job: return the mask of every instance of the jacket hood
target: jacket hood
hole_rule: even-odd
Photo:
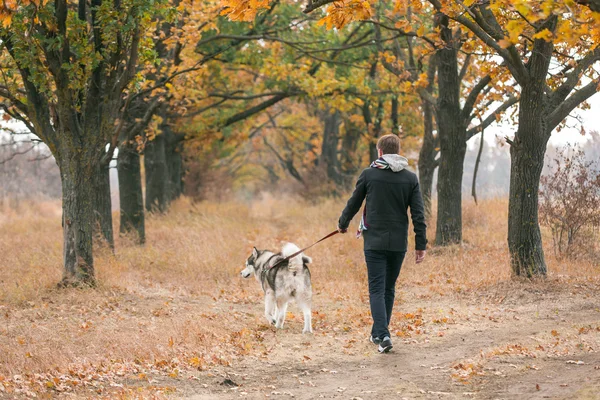
[[[406,168],[409,164],[408,165],[408,160],[406,158],[396,154],[386,154],[381,157],[381,158],[386,161],[389,165],[391,170],[394,172],[398,172]]]

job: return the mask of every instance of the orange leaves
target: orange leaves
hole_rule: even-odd
[[[232,21],[243,21],[250,22],[254,20],[258,11],[262,9],[270,9],[269,0],[222,0],[222,4],[224,8],[220,15],[227,15]]]
[[[11,25],[12,21],[12,14],[9,13],[9,14],[0,13],[0,19],[4,28],[8,28]]]
[[[47,0],[4,0],[0,5],[0,21],[3,28],[7,28],[11,26],[12,22],[13,15],[18,11],[19,7],[33,5],[37,7],[44,6],[47,2]]]
[[[505,37],[505,38],[498,41],[498,45],[499,44],[501,48],[505,49],[509,47],[514,44],[509,40],[509,39]]]
[[[344,0],[342,1],[332,3],[327,9],[327,14],[325,17],[318,21],[317,25],[325,25],[327,29],[332,29],[333,27],[340,29],[347,24],[354,21],[366,20],[370,18],[372,14],[371,6],[368,0]]]

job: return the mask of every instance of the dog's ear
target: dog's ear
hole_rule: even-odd
[[[304,264],[308,264],[312,263],[312,258],[309,257],[305,255],[302,256],[303,262]]]
[[[253,250],[252,254],[256,259],[258,256],[258,251],[255,246],[254,248],[253,246]]]

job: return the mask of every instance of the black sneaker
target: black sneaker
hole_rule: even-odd
[[[370,342],[376,345],[378,345],[383,341],[380,338],[376,337],[370,336]]]
[[[385,336],[379,345],[378,350],[381,353],[388,353],[393,347],[391,340],[388,336]]]

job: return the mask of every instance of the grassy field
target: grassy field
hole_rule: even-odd
[[[123,237],[116,242],[116,255],[104,247],[94,250],[99,288],[92,290],[54,288],[61,277],[62,239],[60,203],[22,203],[17,207],[4,203],[0,210],[0,398],[242,398],[467,398],[600,398],[600,260],[556,260],[550,247],[546,247],[549,279],[533,282],[511,281],[506,240],[507,200],[484,200],[478,207],[465,200],[463,246],[430,249],[425,263],[416,266],[412,252],[402,268],[392,329],[396,346],[392,355],[378,355],[368,342],[370,319],[362,243],[351,234],[337,236],[311,249],[314,296],[313,317],[315,335],[301,335],[302,314],[292,305],[284,331],[275,332],[263,319],[262,292],[258,283],[238,276],[253,245],[261,249],[279,249],[288,240],[304,247],[334,229],[344,202],[330,199],[315,205],[267,195],[252,203],[193,203],[183,199],[174,204],[169,214],[147,218],[147,244],[141,248]],[[430,240],[436,235],[432,226],[428,233]]]

